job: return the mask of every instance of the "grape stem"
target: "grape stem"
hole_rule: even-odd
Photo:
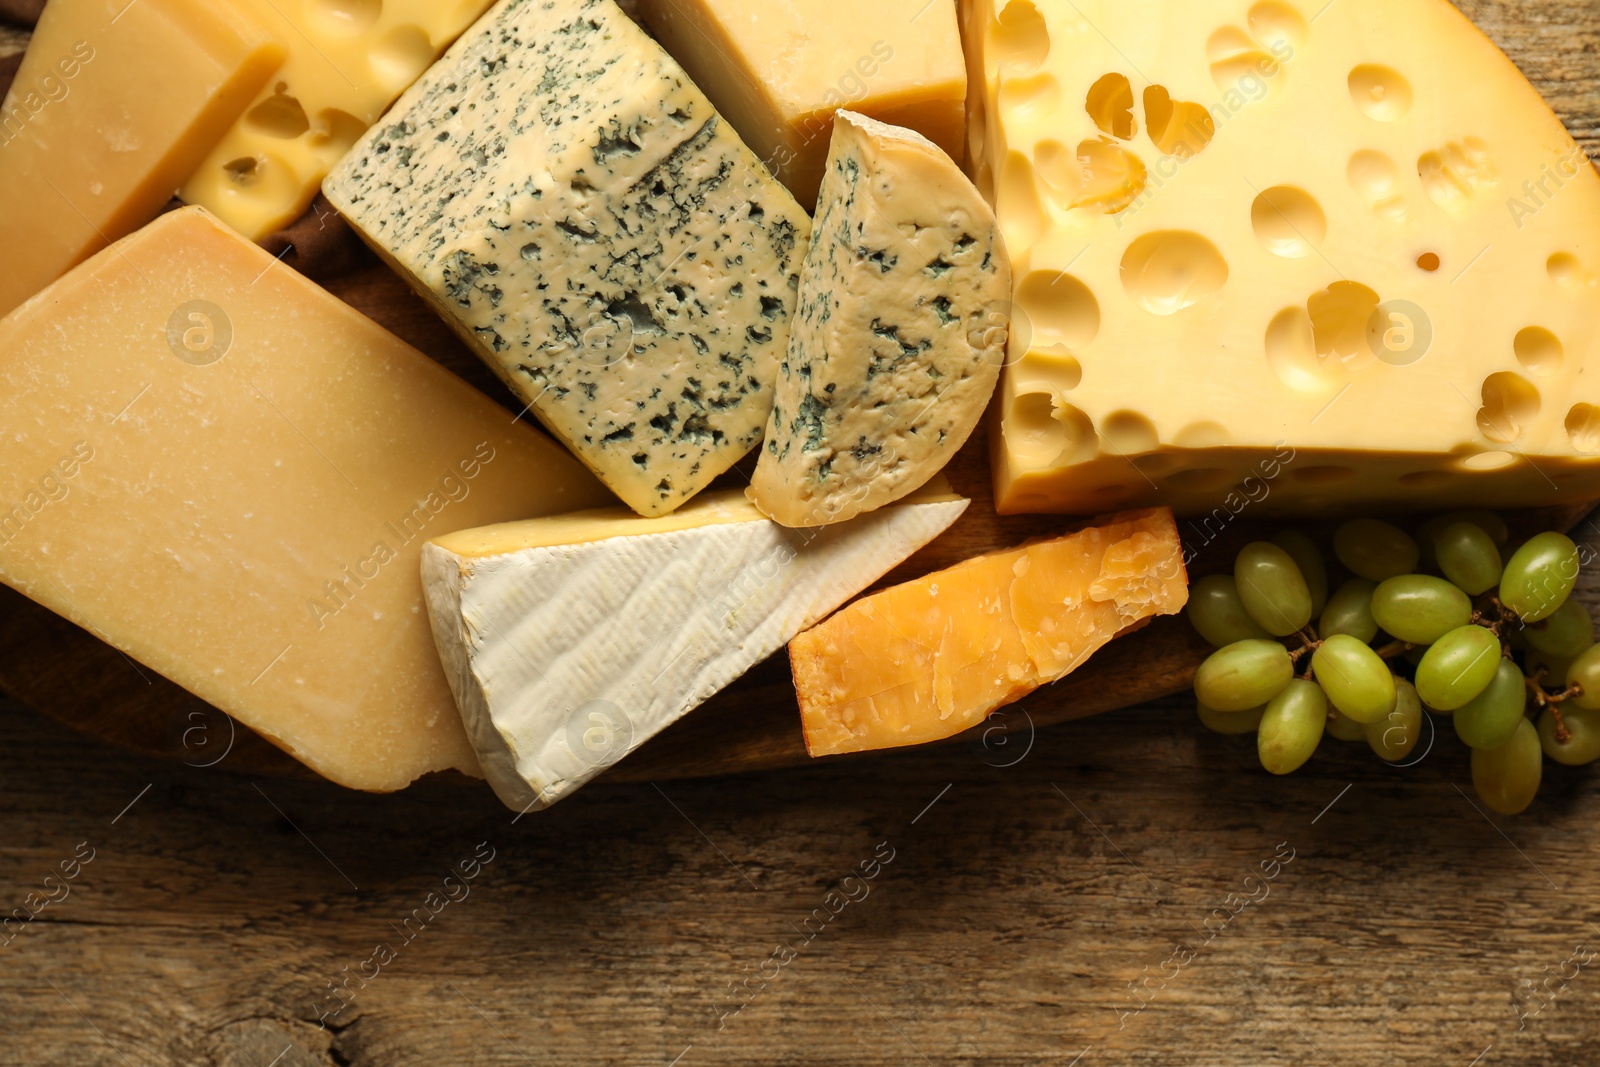
[[[1482,626],[1489,630],[1504,641],[1506,629],[1513,624],[1521,624],[1520,616],[1503,604],[1497,596],[1489,595],[1486,599],[1488,603],[1474,611],[1469,621],[1472,624]]]
[[[1415,645],[1396,640],[1374,651],[1378,656],[1386,660],[1396,658],[1413,649]]]
[[[1547,672],[1547,668],[1542,666],[1530,677],[1525,677],[1525,681],[1538,706],[1549,710],[1556,727],[1553,739],[1559,744],[1566,745],[1571,739],[1571,734],[1565,725],[1558,706],[1566,700],[1583,695],[1583,687],[1575,682],[1559,692],[1550,692],[1544,689],[1541,681]]]
[[[1302,643],[1300,647],[1290,650],[1291,663],[1297,665],[1301,660],[1321,646],[1322,642],[1314,627],[1309,624],[1296,632],[1295,636],[1299,638]],[[1300,676],[1303,680],[1313,680],[1313,671],[1309,661],[1304,671]]]

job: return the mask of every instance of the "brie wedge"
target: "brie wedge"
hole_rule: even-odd
[[[850,522],[819,529],[790,530],[766,518],[737,491],[707,493],[668,517],[641,518],[619,507],[494,526],[441,537],[424,547],[422,570],[432,628],[445,671],[487,779],[506,806],[519,811],[542,809],[571,793],[829,614],[948,528],[968,506],[940,480],[900,503]]]

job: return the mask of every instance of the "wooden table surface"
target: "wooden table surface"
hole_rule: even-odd
[[[515,822],[489,794],[438,781],[389,797],[356,795],[320,782],[253,778],[146,759],[79,737],[12,702],[0,702],[0,914],[55,896],[31,923],[0,928],[0,1064],[238,1065],[755,1064],[1541,1065],[1579,1067],[1600,1063],[1600,793],[1592,773],[1550,769],[1536,807],[1518,819],[1489,818],[1474,801],[1463,748],[1450,736],[1408,771],[1384,767],[1362,747],[1329,742],[1302,773],[1277,781],[1258,769],[1251,744],[1206,734],[1179,700],[1034,732],[1020,715],[1006,748],[959,746],[738,778],[594,786],[549,812]],[[1593,155],[1600,154],[1600,5],[1591,0],[1464,1],[1463,8],[1510,52]],[[1600,605],[1600,575],[1587,574],[1583,596]],[[21,42],[0,32],[0,55]],[[1580,531],[1600,547],[1600,523]]]

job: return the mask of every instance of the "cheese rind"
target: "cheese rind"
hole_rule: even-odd
[[[251,7],[287,49],[287,58],[240,118],[185,180],[178,194],[185,202],[206,208],[256,242],[303,214],[330,168],[460,33],[484,12],[492,0],[389,0],[353,3],[254,1]]]
[[[521,811],[544,808],[560,800],[717,692],[945,530],[968,505],[941,486],[854,522],[820,531],[788,531],[762,516],[736,491],[708,493],[665,518],[642,518],[614,509],[459,533],[432,541],[423,552],[423,578],[438,651],[487,778],[507,807]]]
[[[1189,597],[1182,547],[1169,509],[1112,515],[1079,532],[980,557],[861,599],[790,642],[790,655],[808,751],[816,756],[918,744],[949,737],[981,723],[991,711],[1071,672],[1112,639],[1156,616],[1180,612]]]
[[[811,242],[801,274],[798,319],[778,374],[775,404],[749,493],[761,511],[787,526],[817,526],[844,521],[898,499],[931,479],[967,441],[989,403],[1004,358],[1011,272],[992,212],[950,157],[917,133],[840,110]]]
[[[1328,7],[1306,0],[1162,0],[1152,3],[968,0],[964,10],[975,69],[979,185],[991,189],[1015,268],[1017,319],[995,433],[997,504],[1002,511],[1087,512],[1160,501],[1188,514],[1313,512],[1472,505],[1521,506],[1592,499],[1600,490],[1600,286],[1600,177],[1515,66],[1445,0],[1357,0]]]
[[[448,527],[596,506],[610,497],[566,452],[419,353],[195,207],[168,214],[87,262],[0,323],[0,427],[0,579],[236,718],[336,783],[373,791],[397,790],[424,773],[453,768],[476,774],[476,762],[432,646],[417,571],[425,538]]]
[[[155,217],[183,180],[241,112],[283,58],[283,50],[271,33],[235,0],[201,4],[172,0],[52,0],[41,17],[0,116],[0,245],[6,262],[0,274],[0,315],[4,315],[72,267]]]
[[[845,108],[919,131],[958,161],[963,156],[967,81],[954,4],[921,0],[878,0],[866,5],[844,5],[835,0],[775,0],[754,11],[746,0],[641,0],[640,9],[646,23],[762,159],[808,208],[817,203],[836,110]]]
[[[691,497],[756,445],[770,410],[774,371],[788,336],[809,218],[726,125],[673,61],[609,0],[504,0],[436,64],[359,143],[324,184],[328,197],[368,241],[396,267],[553,431],[627,504],[643,515],[665,514]]]

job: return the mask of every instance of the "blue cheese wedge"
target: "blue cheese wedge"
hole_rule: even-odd
[[[645,516],[668,514],[757,445],[770,412],[776,368],[788,340],[809,219],[669,56],[610,0],[503,0],[453,46],[355,146],[325,182],[325,194],[365,239],[425,297],[549,428],[631,508]]]
[[[749,495],[762,512],[790,527],[811,527],[843,521],[899,499],[926,483],[953,457],[975,429],[995,388],[1007,341],[1011,272],[992,210],[951,159],[921,134],[846,111],[838,112],[809,249],[801,272],[799,317],[779,371],[776,401]]]
[[[544,808],[572,792],[829,614],[949,527],[968,505],[940,481],[899,505],[828,530],[788,530],[762,516],[737,490],[708,493],[668,517],[640,518],[620,509],[599,510],[466,531],[434,540],[423,550],[423,583],[435,640],[469,735],[489,783],[507,806],[519,812]]]

